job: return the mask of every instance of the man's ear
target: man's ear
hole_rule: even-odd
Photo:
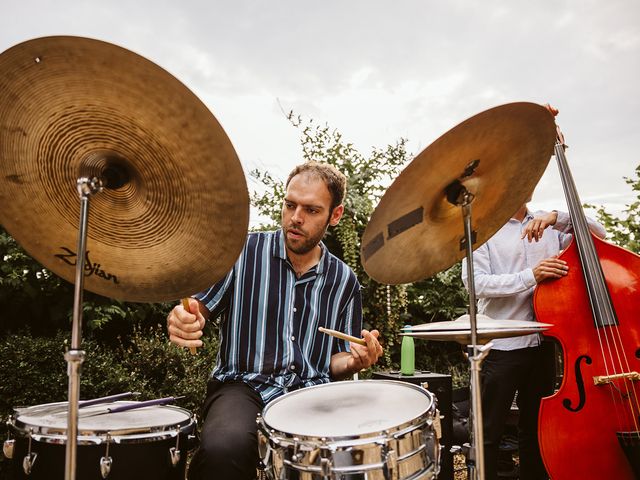
[[[339,222],[344,212],[344,206],[341,204],[334,208],[332,212],[330,217],[329,224],[332,226],[336,226]]]

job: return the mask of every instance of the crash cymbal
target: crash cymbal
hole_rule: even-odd
[[[543,323],[535,321],[527,321],[508,319],[494,319],[488,316],[481,314],[476,314],[476,326],[477,330],[489,329],[491,330],[521,328],[532,328],[536,329],[543,328],[548,328],[552,326],[551,324]],[[407,328],[413,332],[426,331],[443,331],[466,330],[470,330],[471,326],[470,321],[470,316],[465,314],[452,321],[443,321],[417,325]]]
[[[420,153],[395,180],[381,199],[372,216],[362,238],[361,259],[366,272],[377,281],[389,284],[410,283],[430,276],[453,265],[465,256],[462,208],[447,200],[447,187],[463,186],[475,197],[471,204],[472,216],[472,228],[475,238],[474,249],[483,244],[527,201],[544,171],[553,151],[556,133],[553,116],[542,106],[531,103],[512,103],[487,110],[468,119],[446,133]],[[449,188],[449,194],[455,193],[456,188]]]
[[[0,54],[0,222],[27,252],[46,267],[70,282],[74,282],[80,206],[76,183],[79,176],[96,176],[106,182],[106,188],[90,197],[85,278],[85,289],[105,296],[130,301],[168,301],[200,291],[222,277],[234,263],[246,239],[249,214],[249,202],[245,176],[233,146],[213,114],[186,86],[154,63],[121,47],[88,38],[62,36],[38,38],[17,45]]]

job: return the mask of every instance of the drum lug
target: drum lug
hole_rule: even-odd
[[[7,440],[3,444],[3,453],[6,459],[13,459],[15,444],[15,440],[12,441],[10,431],[7,431]],[[6,423],[7,427],[10,427],[12,421],[14,417],[10,416]]]
[[[8,439],[4,442],[3,447],[3,452],[4,456],[8,459],[12,459],[13,457],[15,445],[15,440],[12,439]]]
[[[297,462],[301,461],[304,455],[304,453],[300,454],[299,452],[300,446],[300,440],[298,437],[294,437],[293,440],[293,453],[291,457],[292,462]]]
[[[322,475],[325,477],[329,477],[331,474],[332,467],[332,463],[330,459],[328,458],[322,457],[320,460],[320,464]]]
[[[395,450],[391,449],[385,454],[386,460],[387,475],[384,477],[390,480],[397,480],[399,479],[398,475],[397,454]]]
[[[104,457],[103,455],[100,460],[100,467],[101,475],[103,479],[106,479],[110,473],[113,461],[111,456]]]
[[[173,467],[177,467],[179,463],[181,458],[181,454],[180,450],[177,450],[176,447],[171,447],[169,451],[172,465]]]
[[[32,445],[32,436],[33,430],[30,430],[28,436],[29,439],[27,455],[23,459],[23,469],[26,475],[30,475],[31,472],[37,458],[37,453],[32,453],[31,449]]]
[[[24,457],[23,462],[23,469],[26,475],[30,475],[31,472],[37,458],[37,453],[29,453],[28,455]]]
[[[110,433],[107,433],[106,438],[106,448],[105,455],[100,458],[100,470],[102,478],[106,479],[110,473],[113,462],[112,457],[109,456],[109,449],[111,438]]]
[[[382,448],[381,450],[383,463],[383,474],[385,480],[399,480],[398,463],[398,459],[396,450],[392,448],[389,448],[389,444],[386,440],[380,443]],[[389,438],[389,432],[385,430],[384,433],[385,437]]]
[[[176,439],[176,443],[175,447],[171,447],[169,450],[170,455],[171,463],[174,468],[177,467],[180,462],[181,456],[181,452],[179,449],[180,431],[180,427],[178,427],[177,430]]]

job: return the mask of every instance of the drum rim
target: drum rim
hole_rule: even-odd
[[[289,439],[299,445],[310,443],[328,445],[335,446],[340,445],[345,446],[367,444],[408,429],[419,428],[429,421],[437,410],[435,400],[435,395],[427,389],[422,386],[396,380],[376,379],[367,379],[365,380],[348,380],[343,383],[347,384],[357,382],[363,382],[381,384],[394,384],[403,388],[408,388],[418,391],[429,399],[429,405],[418,415],[409,420],[389,428],[355,435],[348,435],[334,436],[326,435],[320,436],[308,435],[277,429],[268,424],[265,418],[270,408],[288,398],[298,395],[305,394],[315,389],[328,388],[332,385],[337,385],[343,382],[333,382],[302,388],[286,394],[268,403],[263,409],[257,420],[259,426],[270,439],[274,434],[278,434],[277,440],[287,445]]]
[[[190,434],[196,427],[196,419],[194,414],[184,408],[172,405],[162,405],[162,409],[170,409],[185,414],[185,418],[179,422],[167,423],[161,425],[143,426],[133,428],[103,429],[96,429],[78,428],[77,437],[78,444],[83,445],[101,444],[106,442],[108,436],[110,443],[142,443],[151,439],[159,441],[174,437],[178,434]],[[23,413],[16,413],[7,420],[7,425],[17,437],[30,437],[34,440],[46,443],[66,444],[67,432],[67,426],[63,427],[39,425],[35,422],[27,422],[20,420],[20,415],[27,416]],[[29,408],[47,406],[62,405],[67,402],[53,402],[55,403],[35,405]]]

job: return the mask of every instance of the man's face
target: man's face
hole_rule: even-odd
[[[343,207],[339,205],[331,212],[331,195],[323,180],[309,174],[303,173],[293,177],[288,185],[283,203],[282,218],[282,226],[285,239],[285,244],[288,250],[296,254],[306,254],[318,245],[327,230],[328,225],[336,225],[342,215]]]

